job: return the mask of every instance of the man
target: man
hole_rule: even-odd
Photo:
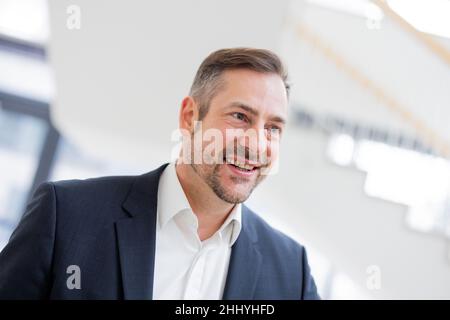
[[[50,299],[319,299],[308,264],[305,249],[287,236],[272,228],[242,203],[273,167],[278,155],[277,146],[286,122],[288,102],[287,76],[279,58],[271,51],[247,48],[234,48],[216,51],[207,57],[199,68],[189,95],[182,100],[179,116],[179,124],[184,143],[178,160],[141,176],[109,177],[44,183],[36,191],[20,223],[0,256],[0,298]],[[209,145],[213,135],[216,139],[213,148]],[[212,137],[205,138],[207,131]],[[257,135],[246,134],[252,131]]]

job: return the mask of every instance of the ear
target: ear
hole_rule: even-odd
[[[190,96],[186,96],[182,101],[179,117],[179,127],[180,129],[184,129],[190,132],[194,131],[194,122],[198,120],[198,105],[194,99]]]

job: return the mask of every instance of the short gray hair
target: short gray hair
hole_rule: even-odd
[[[221,76],[225,70],[242,69],[246,69],[263,73],[271,73],[279,75],[283,81],[286,89],[287,96],[289,96],[290,84],[289,86],[287,72],[280,58],[273,52],[265,49],[261,49],[238,47],[218,50],[210,54],[201,64],[197,72],[190,90],[190,95],[196,100],[199,105],[199,120],[203,119],[207,114],[211,100],[222,86]]]

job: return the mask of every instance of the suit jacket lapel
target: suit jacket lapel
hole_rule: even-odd
[[[253,299],[262,261],[262,256],[258,248],[256,232],[254,231],[246,213],[247,208],[242,205],[242,228],[238,238],[233,246],[230,261],[225,288],[224,290],[223,299],[228,300],[249,300]]]
[[[138,177],[132,187],[126,199],[123,204],[123,208],[128,212],[129,217],[116,221],[116,228],[124,295],[124,299],[152,299],[153,289],[156,230],[157,208],[157,195],[159,179],[161,174],[167,165],[167,163],[153,171]]]

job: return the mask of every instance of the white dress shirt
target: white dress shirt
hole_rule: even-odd
[[[160,179],[158,191],[155,264],[153,292],[153,299],[222,299],[227,274],[231,251],[231,247],[236,240],[241,230],[241,204],[236,204],[224,223],[214,235],[202,242],[197,233],[198,221],[188,202],[177,176],[174,163],[170,163],[163,172]]]

